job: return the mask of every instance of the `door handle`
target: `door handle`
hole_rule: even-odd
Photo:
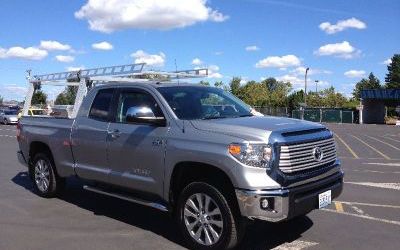
[[[110,137],[114,139],[119,138],[121,133],[120,132],[118,129],[115,129],[111,131],[108,131],[108,135],[112,136]]]

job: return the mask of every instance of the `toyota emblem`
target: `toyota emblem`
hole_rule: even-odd
[[[322,152],[321,148],[317,147],[315,147],[312,152],[312,153],[314,160],[318,161],[318,162],[322,160],[323,156],[323,152]]]

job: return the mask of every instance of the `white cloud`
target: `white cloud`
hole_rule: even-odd
[[[301,78],[295,75],[287,74],[285,75],[276,77],[276,78],[278,81],[289,82],[291,83],[293,87],[297,88],[303,86],[304,86],[304,78]]]
[[[217,57],[218,56],[223,55],[223,52],[222,51],[218,51],[214,53]]]
[[[319,69],[309,68],[308,75],[325,74],[331,74],[332,72],[327,70],[323,70]],[[290,72],[296,75],[300,75],[304,76],[306,71],[306,67],[302,66],[296,68],[291,71]]]
[[[63,55],[59,55],[55,56],[55,57],[57,61],[66,63],[73,62],[75,58],[73,56]]]
[[[297,56],[293,55],[286,55],[281,57],[277,56],[270,56],[259,61],[255,66],[258,68],[266,68],[270,67],[277,68],[284,68],[288,67],[299,66],[301,62],[301,61]]]
[[[137,0],[89,0],[85,5],[81,7],[79,11],[75,12],[75,17],[79,19],[87,19],[91,30],[109,33],[117,30],[128,29],[153,29],[166,30],[176,28],[181,28],[195,24],[199,22],[211,21],[216,22],[222,22],[228,19],[229,17],[216,10],[213,9],[206,4],[210,1],[204,0]]]
[[[20,86],[16,84],[3,84],[5,85],[0,85],[0,92],[5,99],[10,100],[14,99],[21,100],[26,96],[27,91],[27,87]]]
[[[71,46],[67,44],[63,44],[57,41],[47,40],[43,41],[43,39],[40,43],[40,48],[50,51],[57,50],[63,50],[61,51],[70,50],[71,48]]]
[[[85,69],[85,67],[83,66],[69,66],[71,67],[67,67],[66,70],[67,71],[77,71]]]
[[[361,51],[352,46],[348,41],[344,41],[341,43],[327,44],[320,47],[318,50],[314,51],[315,56],[316,55],[323,56],[333,56],[348,59],[350,59],[360,55]]]
[[[111,43],[104,41],[103,42],[95,43],[92,44],[92,48],[94,49],[101,50],[111,50],[113,49],[113,45]]]
[[[365,76],[366,72],[363,70],[349,70],[344,73],[345,76],[351,78],[360,78]]]
[[[208,78],[215,78],[219,79],[224,77],[223,76],[219,71],[220,70],[219,66],[215,65],[209,65],[208,68]]]
[[[353,17],[349,19],[345,20],[341,20],[336,23],[337,24],[332,24],[329,22],[324,22],[319,25],[320,29],[328,34],[333,34],[351,28],[360,29],[364,29],[368,26],[365,23],[360,20]]]
[[[388,65],[392,63],[392,62],[391,58],[389,58],[385,60],[381,63],[387,65]]]
[[[0,59],[13,58],[25,59],[32,60],[40,60],[48,56],[48,51],[33,47],[29,47],[25,48],[17,46],[18,47],[13,47],[6,49],[0,47]]]
[[[166,55],[162,52],[161,52],[158,54],[149,54],[143,51],[143,50],[139,50],[131,54],[131,58],[132,56],[135,60],[135,63],[146,63],[147,66],[151,66],[160,67],[164,66],[166,58]]]
[[[252,45],[250,46],[245,47],[245,50],[248,51],[257,51],[261,49],[255,45]]]
[[[191,64],[197,66],[203,65],[203,61],[198,58],[195,58],[193,59]]]

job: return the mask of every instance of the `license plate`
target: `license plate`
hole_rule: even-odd
[[[327,190],[329,191],[326,191],[318,195],[319,201],[319,209],[323,208],[331,204],[331,190]]]

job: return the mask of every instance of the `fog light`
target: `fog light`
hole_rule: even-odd
[[[274,199],[271,197],[267,198],[261,198],[260,201],[260,205],[261,209],[266,210],[273,210],[274,208]]]

